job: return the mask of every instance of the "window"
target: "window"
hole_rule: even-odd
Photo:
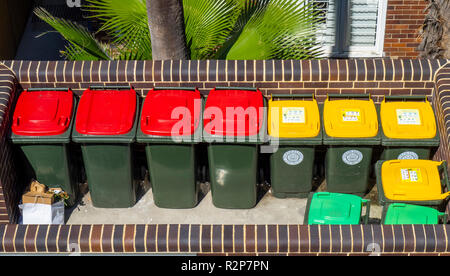
[[[318,33],[318,39],[322,43],[324,50],[326,56],[338,58],[343,57],[381,57],[383,54],[384,32],[386,18],[387,0],[312,0],[321,14],[323,18],[322,24]]]

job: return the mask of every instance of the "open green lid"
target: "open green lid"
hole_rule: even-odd
[[[438,224],[441,217],[446,217],[446,214],[440,212],[433,208],[416,205],[400,203],[394,203],[387,206],[386,205],[387,211],[385,211],[384,220],[383,224]]]
[[[310,196],[307,211],[307,217],[305,217],[307,224],[331,224],[335,225],[340,224],[360,224],[362,208],[366,204],[366,214],[364,222],[367,223],[370,205],[370,201],[355,195],[337,193],[321,192],[314,193]]]

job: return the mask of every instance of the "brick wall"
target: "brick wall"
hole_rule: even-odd
[[[371,94],[377,103],[385,95],[426,95],[431,96],[434,86],[433,78],[437,70],[447,62],[447,60],[417,60],[366,59],[364,60],[250,60],[244,61],[226,60],[146,61],[81,61],[77,62],[67,61],[5,61],[4,63],[14,71],[20,83],[22,88],[43,87],[70,87],[78,96],[91,85],[117,84],[122,85],[131,84],[140,95],[144,96],[153,86],[182,86],[197,87],[203,94],[207,94],[211,89],[217,86],[244,86],[257,87],[267,96],[274,93],[289,94],[314,93],[319,101],[323,101],[328,93],[364,93]]]
[[[0,63],[0,223],[16,222],[19,216],[19,211],[17,205],[23,192],[23,188],[18,180],[18,173],[15,167],[14,155],[12,146],[7,139],[7,136],[12,116],[12,112],[17,94],[17,81],[14,74],[6,67]]]
[[[385,36],[384,50],[386,57],[395,58],[417,58],[419,53],[416,49],[420,42],[418,30],[424,22],[425,16],[425,9],[427,6],[427,0],[388,0]]]

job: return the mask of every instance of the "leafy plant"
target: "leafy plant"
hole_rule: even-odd
[[[187,44],[190,49],[191,59],[305,59],[316,58],[321,55],[321,49],[316,39],[316,29],[320,22],[321,18],[312,1],[283,0],[184,0],[183,4],[185,20],[185,29]],[[36,8],[34,12],[41,19],[48,23],[67,40],[68,44],[65,50],[61,52],[67,60],[142,59],[151,59],[151,43],[148,25],[145,0],[85,0],[89,3],[82,8],[88,13],[90,18],[97,18],[102,24],[98,32],[106,32],[111,39],[104,42],[99,40],[84,27],[76,23],[54,17],[43,8]]]

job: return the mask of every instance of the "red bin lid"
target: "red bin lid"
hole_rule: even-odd
[[[264,106],[262,93],[258,90],[240,90],[231,88],[230,90],[218,90],[214,89],[210,92],[206,101],[204,115],[204,125],[205,131],[212,135],[233,136],[252,136],[258,134],[262,125],[264,115],[261,108]]]
[[[136,110],[136,93],[134,89],[124,90],[95,90],[87,89],[82,95],[79,103],[75,125],[77,133],[88,135],[122,135],[128,133],[133,127]]]
[[[68,90],[69,91],[24,91],[19,97],[13,117],[12,130],[14,134],[25,136],[49,136],[62,134],[69,128],[72,117],[73,105],[74,100],[72,91]]]
[[[159,136],[183,136],[192,135],[198,127],[200,118],[201,102],[200,92],[196,89],[195,91],[187,90],[159,90],[151,89],[147,95],[143,105],[141,117],[141,129],[144,134]]]

